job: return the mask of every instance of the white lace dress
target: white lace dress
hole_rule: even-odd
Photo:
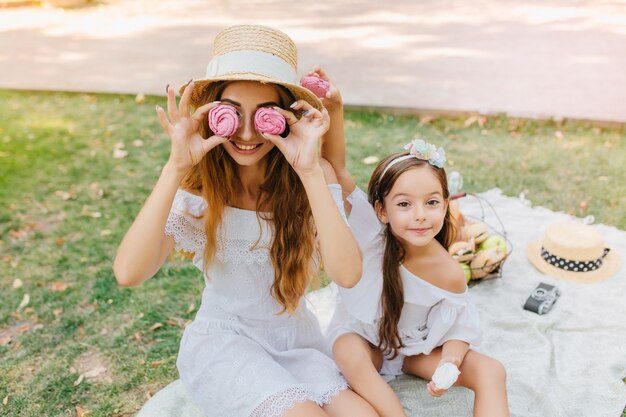
[[[462,293],[448,292],[414,275],[401,264],[400,269],[404,292],[404,304],[398,326],[400,336],[405,347],[399,349],[399,355],[393,359],[385,358],[380,373],[388,380],[402,373],[401,369],[405,357],[419,354],[427,354],[448,340],[463,340],[474,346],[480,345],[482,335],[478,312],[469,297],[468,288]],[[351,289],[339,287],[337,306],[328,329],[327,336],[331,345],[341,334],[352,332],[359,334],[375,346],[379,344],[378,330],[381,313],[380,304],[380,296],[382,292],[382,265],[384,249],[384,230],[364,192],[357,187],[347,199],[352,206],[349,222],[353,233],[361,249],[363,258],[363,274],[360,281]]]
[[[268,251],[272,234],[269,224],[265,220],[258,221],[256,212],[227,207],[218,234],[218,249],[205,277],[206,286],[203,293],[201,306],[193,322],[185,329],[181,342],[177,364],[182,381],[196,403],[210,417],[279,416],[298,403],[310,400],[322,405],[329,403],[332,397],[348,387],[329,353],[315,316],[308,310],[303,298],[294,315],[276,315],[282,308],[269,292],[275,275]],[[177,248],[194,254],[193,262],[201,271],[203,267],[203,251],[206,241],[202,216],[206,203],[203,198],[182,190],[178,190],[167,223],[165,233],[174,237]],[[335,184],[328,186],[342,214],[343,210],[340,186]]]

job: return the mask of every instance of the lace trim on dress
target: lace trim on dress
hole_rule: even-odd
[[[273,395],[268,398],[255,408],[249,417],[278,417],[283,416],[284,412],[292,408],[297,404],[304,402],[311,399],[308,391],[300,387],[293,387]]]
[[[166,223],[165,230],[165,234],[173,237],[175,241],[175,249],[187,252],[194,253],[202,251],[202,250],[206,244],[206,235],[204,230],[198,229],[182,212],[172,209]]]
[[[254,409],[250,417],[280,417],[288,410],[292,408],[297,404],[307,401],[313,401],[320,407],[330,403],[334,397],[342,391],[349,388],[347,383],[343,381],[325,393],[321,396],[314,395],[307,390],[301,387],[293,387],[275,394],[271,396]]]
[[[334,397],[340,393],[340,392],[349,388],[348,382],[343,381],[335,386],[335,387],[328,391],[320,397],[316,399],[316,403],[320,406],[325,405],[330,403]]]
[[[262,264],[268,262],[269,258],[269,243],[260,241],[255,245],[256,242],[251,242],[245,239],[225,239],[219,235],[217,244],[218,248],[216,252],[216,256],[220,261],[225,263],[230,262],[241,262],[248,265],[253,263]]]

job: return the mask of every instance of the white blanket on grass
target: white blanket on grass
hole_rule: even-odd
[[[621,255],[622,267],[616,275],[605,281],[592,284],[582,284],[550,278],[535,270],[525,256],[526,243],[541,237],[547,225],[559,220],[572,220],[570,216],[538,207],[532,208],[518,199],[503,196],[499,190],[491,190],[480,195],[492,204],[505,226],[509,240],[513,243],[515,249],[504,265],[503,278],[486,281],[472,287],[470,293],[479,310],[484,331],[482,352],[500,360],[507,370],[507,385],[511,414],[515,417],[620,417],[626,405],[626,386],[622,380],[626,377],[626,243],[626,232],[603,225],[596,225],[609,245]],[[437,399],[427,396],[424,381],[411,377],[404,376],[391,383],[411,417],[442,416],[471,417],[472,397],[465,389],[453,388],[443,397]],[[205,417],[191,403],[179,380],[160,391],[144,407],[137,417]],[[523,310],[522,305],[532,290],[540,281],[559,286],[562,294],[550,313],[542,316]],[[307,296],[324,329],[332,315],[336,288],[330,286]],[[482,214],[476,199],[469,197],[461,201],[463,213],[476,217]],[[485,210],[485,221],[496,228],[498,224],[487,206]]]

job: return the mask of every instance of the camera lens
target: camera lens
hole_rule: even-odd
[[[540,300],[541,300],[545,299],[548,293],[548,292],[546,289],[542,288],[536,288],[533,294],[533,298]]]

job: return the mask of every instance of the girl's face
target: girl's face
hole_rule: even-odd
[[[254,123],[255,112],[261,107],[276,106],[280,107],[280,99],[277,89],[271,85],[252,81],[236,81],[228,84],[223,91],[221,97],[221,102],[234,106],[239,115],[239,128],[233,137],[227,142],[222,145],[226,151],[235,161],[238,165],[249,166],[257,164],[274,146],[270,141],[265,140],[261,134],[255,130]]]
[[[442,229],[447,208],[447,202],[444,198],[441,184],[429,165],[425,164],[405,171],[398,177],[388,195],[384,197],[384,208],[377,204],[377,210],[379,218],[382,222],[390,225],[392,232],[407,249],[411,247],[423,247],[433,240]]]

